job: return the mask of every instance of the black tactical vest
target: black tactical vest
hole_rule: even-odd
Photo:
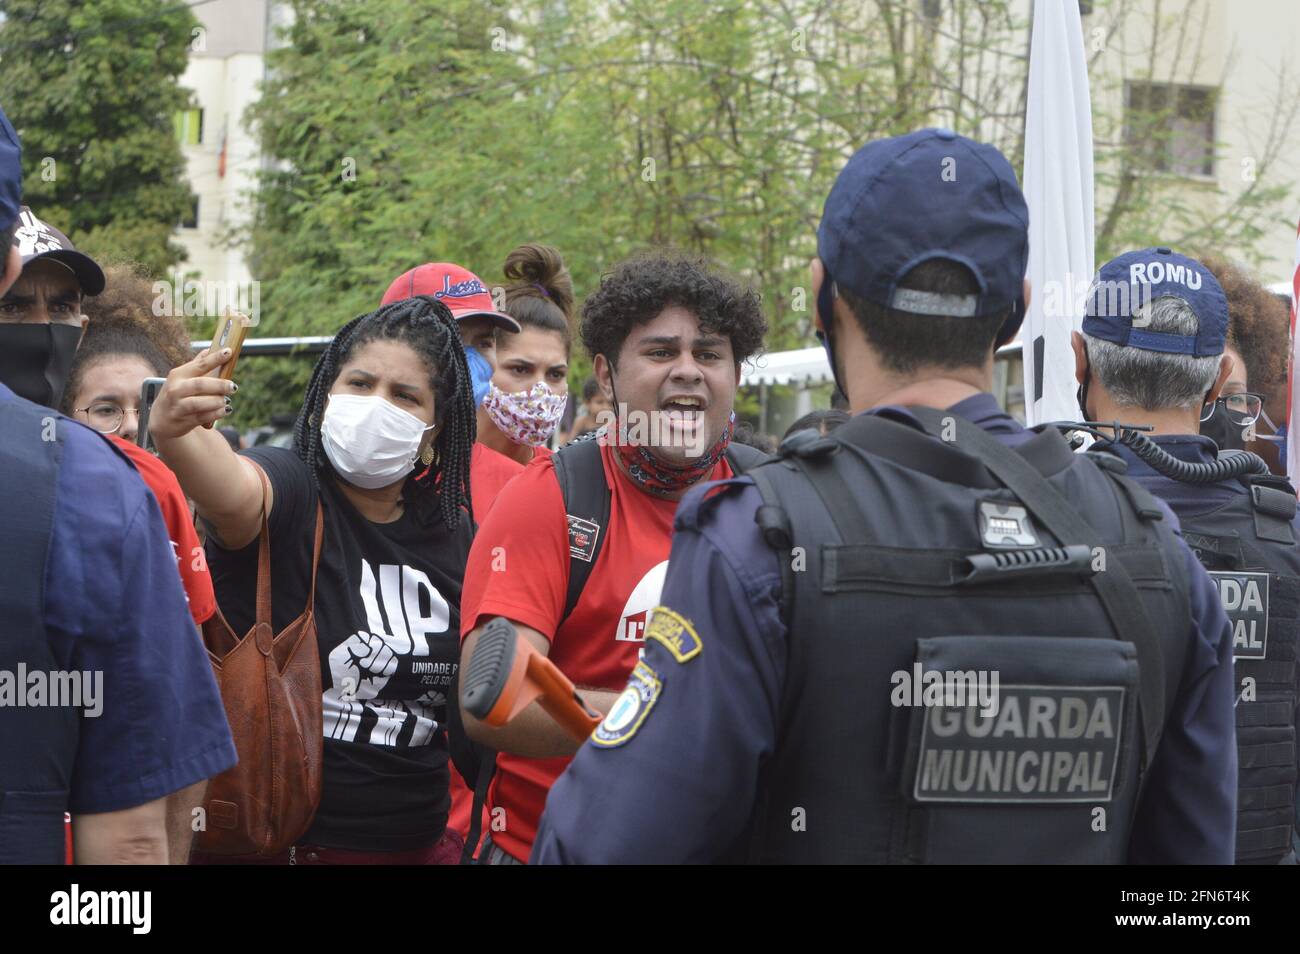
[[[0,692],[24,693],[25,674],[39,671],[46,673],[61,669],[48,643],[44,624],[45,572],[54,511],[56,487],[63,447],[61,431],[52,436],[44,422],[57,416],[51,410],[17,399],[7,392],[0,396],[0,536],[0,657],[0,679],[9,682]],[[64,817],[78,740],[80,710],[66,706],[24,706],[8,696],[0,710],[0,864],[61,864],[64,856]]]
[[[1123,863],[1146,769],[1179,683],[1190,625],[1188,588],[1180,546],[1152,497],[1119,473],[1123,463],[1073,454],[1055,430],[1040,431],[1014,452],[1071,505],[1087,539],[1057,539],[978,457],[903,423],[863,414],[825,438],[783,445],[781,457],[750,472],[766,501],[756,517],[786,572],[783,604],[789,631],[787,669],[777,746],[761,770],[755,814],[734,857],[770,863]],[[1114,625],[1095,577],[1123,572],[1130,583],[1127,611],[1150,621],[1138,640],[1116,638],[1120,625],[1132,634],[1132,620]],[[1143,678],[1138,657],[1154,660]]]
[[[1289,856],[1295,819],[1296,778],[1297,638],[1300,634],[1300,554],[1292,527],[1297,505],[1295,490],[1278,477],[1247,483],[1250,491],[1211,513],[1180,517],[1184,538],[1215,580],[1233,629],[1234,664],[1238,701],[1235,709],[1239,767],[1237,863],[1273,864]]]

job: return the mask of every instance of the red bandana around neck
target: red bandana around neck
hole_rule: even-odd
[[[620,441],[614,443],[615,449],[621,459],[628,474],[643,490],[657,496],[670,496],[698,482],[709,475],[730,444],[735,426],[735,415],[733,411],[723,432],[705,454],[679,466],[666,463],[656,456],[649,448]]]

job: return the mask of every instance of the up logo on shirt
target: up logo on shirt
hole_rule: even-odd
[[[445,695],[433,688],[411,699],[388,699],[384,691],[403,662],[407,673],[414,671],[415,659],[430,656],[429,636],[449,630],[450,608],[424,572],[405,565],[380,564],[377,577],[367,561],[361,560],[360,597],[367,615],[367,629],[354,633],[333,649],[328,656],[331,684],[322,694],[325,738],[390,746],[419,746],[429,744],[437,727],[433,707],[445,702]],[[428,615],[421,615],[422,593],[427,593]]]
[[[665,560],[649,569],[633,590],[621,614],[614,636],[616,641],[633,642],[644,642],[645,630],[650,612],[659,604],[669,562]]]

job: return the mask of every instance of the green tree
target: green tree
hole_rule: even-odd
[[[191,193],[184,177],[184,160],[173,128],[173,116],[190,105],[190,93],[179,86],[197,21],[181,0],[0,0],[0,98],[23,143],[25,201],[42,217],[69,235],[78,247],[99,258],[135,261],[159,275],[185,256],[170,237],[189,207]]]
[[[810,345],[812,304],[808,273],[822,201],[847,157],[868,140],[939,124],[998,145],[1017,168],[1022,162],[1029,25],[1023,4],[1004,0],[868,0],[860,5],[824,0],[523,0],[519,2],[460,0],[293,0],[294,22],[267,61],[271,73],[254,120],[268,159],[249,237],[254,276],[263,282],[263,334],[325,334],[375,304],[394,275],[425,260],[458,260],[493,285],[507,250],[521,241],[545,241],[564,252],[581,299],[609,266],[640,246],[670,244],[705,252],[753,282],[763,295],[771,327],[770,350]],[[1099,261],[1119,246],[1170,242],[1234,248],[1249,258],[1282,194],[1269,177],[1295,113],[1296,97],[1282,85],[1253,179],[1234,193],[1159,172],[1151,144],[1168,115],[1136,116],[1109,92],[1135,79],[1184,83],[1205,30],[1159,27],[1145,43],[1185,53],[1142,58],[1143,43],[1095,43],[1097,28],[1112,41],[1136,15],[1127,0],[1099,0],[1085,25],[1094,55]],[[590,365],[576,353],[571,384],[579,386]],[[1144,121],[1149,132],[1123,135]]]

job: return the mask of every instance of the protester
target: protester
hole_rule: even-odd
[[[519,321],[495,308],[488,290],[477,276],[460,266],[449,263],[427,263],[403,273],[392,282],[382,298],[384,305],[421,295],[429,295],[447,306],[457,321],[473,386],[473,408],[480,407],[488,392],[493,374],[497,332],[519,333]],[[476,441],[472,450],[471,477],[470,483],[475,523],[481,523],[490,505],[506,482],[522,471],[522,465],[498,453],[491,453],[487,447]]]
[[[72,812],[74,859],[78,864],[165,863],[169,860],[169,796],[230,768],[237,757],[206,653],[190,616],[157,502],[124,457],[88,428],[55,413],[83,326],[81,295],[104,288],[99,267],[20,205],[21,177],[17,135],[0,111],[0,248],[8,249],[0,294],[0,412],[0,485],[23,491],[0,496],[0,521],[6,540],[0,555],[0,620],[0,669],[11,675],[20,667],[75,679],[81,698],[0,708],[0,863],[57,864],[65,858],[64,814]],[[41,401],[37,404],[15,395],[15,388]]]
[[[81,311],[84,297],[98,295],[105,287],[104,273],[92,259],[76,250],[66,236],[35,216],[29,208],[23,206],[14,225],[12,242],[21,261],[21,273],[0,301],[0,320],[10,324],[7,347],[0,349],[0,367],[18,396],[53,408],[59,406],[75,354],[88,319]]]
[[[599,428],[612,418],[613,406],[609,398],[604,395],[594,377],[589,377],[584,383],[582,392],[583,404],[582,413],[575,419],[567,440],[576,439]]]
[[[1230,443],[1220,443],[1220,447],[1243,447],[1261,456],[1274,474],[1285,475],[1287,463],[1282,448],[1289,417],[1289,402],[1287,370],[1290,339],[1290,317],[1285,303],[1243,268],[1216,256],[1204,256],[1201,261],[1220,283],[1226,299],[1230,316],[1226,354],[1233,358],[1233,372],[1224,386],[1224,395],[1247,391],[1259,395],[1263,407],[1253,429],[1253,437],[1243,440],[1239,432],[1232,437],[1223,430],[1221,416],[1216,420],[1203,422],[1201,432],[1215,439],[1228,438]]]
[[[559,252],[548,245],[525,244],[513,250],[505,261],[504,311],[520,322],[519,333],[496,333],[495,370],[486,396],[478,412],[478,441],[484,446],[523,465],[550,451],[545,444],[551,440],[568,400],[568,365],[571,348],[570,322],[574,299],[571,279]]]
[[[518,333],[499,328],[495,332],[495,368],[486,396],[477,411],[477,435],[480,469],[497,475],[510,473],[503,468],[487,466],[499,456],[521,466],[551,451],[546,447],[567,405],[569,360],[571,349],[570,323],[574,297],[571,279],[558,250],[546,245],[524,244],[509,252],[504,265],[503,310],[521,325]],[[451,782],[452,807],[449,825],[464,835],[468,835],[473,795],[453,764]],[[482,521],[502,483],[487,477],[480,483],[475,475],[473,483],[476,518]]]
[[[618,424],[601,440],[579,441],[536,461],[503,489],[475,540],[466,576],[462,661],[470,659],[481,628],[495,617],[507,618],[522,636],[566,673],[594,709],[607,711],[637,660],[647,612],[657,601],[679,498],[690,486],[713,477],[724,477],[763,456],[747,448],[729,447],[734,426],[733,404],[742,362],[760,347],[766,326],[757,295],[700,258],[665,252],[640,255],[614,268],[584,304],[581,333],[602,392],[616,409]],[[464,715],[471,738],[501,753],[487,802],[494,817],[503,808],[504,829],[494,826],[480,856],[490,864],[526,861],[547,792],[577,746],[535,704],[505,728],[493,729]],[[569,531],[574,521],[594,529],[580,540]]]
[[[1027,300],[1028,212],[1010,163],[996,149],[944,130],[929,129],[867,144],[850,158],[826,199],[811,270],[817,329],[855,416],[826,438],[785,442],[786,455],[731,482],[695,489],[680,504],[662,599],[647,625],[644,655],[622,695],[552,789],[532,858],[540,862],[1063,863],[1231,863],[1236,798],[1231,632],[1213,584],[1176,533],[1177,523],[1155,498],[1070,447],[1054,429],[1027,431],[997,406],[991,392],[995,349],[1017,333]],[[1084,711],[1095,721],[1076,730],[1107,752],[1103,771],[1060,744]],[[983,681],[979,705],[949,674]],[[1069,726],[1034,719],[1074,712]],[[1104,800],[1106,823],[1091,808]]]
[[[277,863],[453,864],[460,856],[461,837],[448,828],[447,690],[456,666],[461,586],[472,530],[467,496],[474,429],[473,383],[453,314],[433,297],[418,295],[358,317],[341,328],[314,367],[290,448],[255,447],[237,455],[219,433],[202,426],[225,418],[236,384],[208,376],[229,354],[207,351],[171,372],[152,410],[150,426],[160,455],[176,473],[208,530],[208,556],[222,612],[236,634],[246,633],[253,624],[263,496],[258,466],[271,482],[268,517],[272,560],[273,628],[277,633],[303,612],[311,586],[313,539],[318,500],[325,520],[314,607],[323,676],[324,753],[321,801],[311,828]]]
[[[732,438],[733,442],[754,448],[766,455],[774,453],[777,448],[777,443],[774,438],[755,429],[753,425],[747,422],[741,422],[735,428]]]

